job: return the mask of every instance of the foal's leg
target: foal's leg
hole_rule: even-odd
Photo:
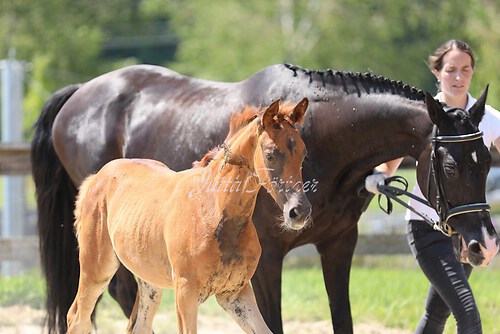
[[[232,316],[232,317],[245,332],[245,333],[260,334],[272,333],[266,324],[258,308],[253,291],[249,283],[247,283],[239,292],[233,295],[229,296],[226,294],[216,295],[216,299],[221,307]]]
[[[138,290],[133,313],[129,320],[127,332],[132,333],[152,333],[152,327],[153,319],[157,311],[161,301],[162,289],[148,283],[138,278]]]
[[[188,279],[180,277],[182,278],[174,278],[174,292],[176,309],[177,325],[179,334],[197,334],[197,316],[199,304],[199,287],[189,283]]]
[[[96,242],[80,242],[80,250],[79,254],[80,266],[80,272],[79,285],[76,297],[67,314],[68,329],[67,333],[77,333],[88,334],[92,331],[91,315],[98,299],[105,289],[118,268],[120,263],[116,257],[108,237],[109,242],[105,241],[103,246],[102,239]]]

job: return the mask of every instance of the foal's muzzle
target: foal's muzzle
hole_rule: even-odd
[[[312,207],[309,201],[303,192],[298,193],[287,193],[286,196],[287,199],[283,206],[284,226],[286,229],[299,230],[307,227],[311,224],[312,220],[311,216],[312,212]]]

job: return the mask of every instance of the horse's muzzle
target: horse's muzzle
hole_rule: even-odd
[[[472,240],[467,243],[461,235],[456,234],[452,236],[455,254],[458,260],[464,263],[468,263],[474,266],[484,266],[488,265],[492,258],[498,253],[500,241],[498,235],[495,233],[492,235],[486,232],[486,229],[483,229],[483,241]]]
[[[287,196],[287,200],[283,207],[284,225],[285,229],[300,230],[309,226],[312,222],[311,213],[312,215],[312,207],[309,201],[303,192],[299,193],[294,193],[290,196]]]

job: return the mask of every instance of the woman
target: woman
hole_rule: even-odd
[[[481,320],[468,279],[473,268],[469,265],[460,263],[455,256],[451,239],[440,232],[436,231],[412,211],[407,210],[405,218],[408,222],[407,227],[407,236],[410,247],[424,273],[431,283],[428,294],[424,313],[419,322],[416,332],[425,334],[442,333],[451,311],[455,317],[458,334],[482,333]],[[441,45],[428,59],[428,66],[437,79],[439,92],[435,98],[450,107],[458,107],[468,110],[477,101],[468,92],[475,68],[475,57],[469,46],[464,42],[457,40],[450,40]],[[485,114],[479,126],[480,130],[484,132],[483,141],[488,148],[493,144],[500,152],[500,112],[487,105],[485,109]],[[384,182],[387,175],[392,175],[399,165],[402,159],[397,159],[377,167],[376,172],[366,178],[366,189],[374,193],[378,193],[376,185]],[[435,211],[417,201],[410,199],[410,205],[435,220],[439,219]],[[413,194],[424,197],[417,184],[413,190]]]

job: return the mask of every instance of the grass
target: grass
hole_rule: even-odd
[[[20,276],[6,277],[0,275],[0,306],[10,306],[18,304],[25,304],[37,308],[42,308],[44,305],[44,292],[45,286],[43,278],[39,270],[34,270]]]
[[[411,330],[415,328],[424,306],[428,283],[410,256],[378,257],[377,261],[370,261],[370,265],[354,266],[351,272],[350,290],[352,315],[355,323],[365,323],[376,322],[388,327],[399,328]],[[283,275],[283,317],[285,322],[293,320],[305,321],[330,320],[328,302],[320,269],[318,264],[313,264],[306,267],[286,266]],[[471,281],[483,320],[483,332],[491,334],[500,334],[497,318],[500,311],[500,290],[497,285],[500,280],[500,267],[496,266],[474,270]],[[10,278],[0,277],[0,305],[28,304],[36,308],[43,308],[43,278],[39,272],[32,272],[28,274]],[[99,307],[98,316],[99,326],[116,326],[116,330],[124,329],[125,320],[118,306],[106,293]],[[168,323],[169,330],[174,329],[173,294],[168,290],[164,292],[160,310],[162,315],[159,331],[164,332]],[[225,317],[228,319],[213,297],[200,307],[201,314]],[[454,321],[450,318],[445,334],[455,333]],[[118,325],[116,319],[124,319]]]
[[[414,330],[423,311],[428,287],[428,282],[410,256],[385,256],[379,257],[376,265],[368,266],[354,266],[351,272],[350,287],[351,309],[355,323],[368,323],[373,322],[380,323],[387,327]],[[283,294],[283,313],[284,319],[322,320],[329,319],[328,301],[324,291],[322,275],[319,266],[307,268],[289,268],[284,271]],[[500,291],[497,286],[500,281],[500,270],[496,265],[491,268],[481,268],[474,271],[470,281],[475,293],[475,297],[481,313],[484,333],[500,334],[497,318],[500,311]],[[451,334],[456,332],[454,320],[450,318],[444,333]]]

